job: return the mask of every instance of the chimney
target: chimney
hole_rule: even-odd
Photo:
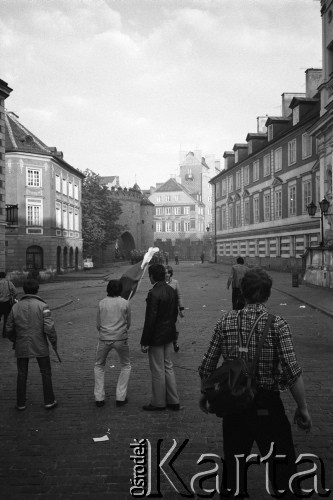
[[[323,78],[323,74],[322,69],[318,69],[310,68],[305,71],[306,77],[306,97],[309,98],[313,98],[318,92],[318,88],[321,83]]]
[[[267,127],[265,126],[266,120],[267,122],[268,115],[264,115],[266,116],[261,116],[257,117],[257,133],[267,133]]]

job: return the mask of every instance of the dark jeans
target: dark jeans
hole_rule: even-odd
[[[275,449],[268,461],[269,467],[269,477],[272,485],[280,489],[288,491],[284,499],[296,498],[289,490],[288,483],[291,476],[296,473],[295,452],[290,424],[286,415],[282,401],[278,392],[260,390],[256,399],[255,405],[250,409],[240,414],[223,417],[223,444],[227,475],[225,486],[235,491],[237,485],[236,478],[236,462],[235,455],[245,454],[245,458],[250,454],[254,441],[258,446],[261,458],[267,456],[272,448],[272,443],[275,443]],[[239,484],[241,494],[246,488],[246,472],[247,466],[243,463],[240,469],[240,477]],[[286,455],[284,464],[277,457],[274,467],[273,458],[278,455]],[[221,498],[230,497],[227,493],[221,492]],[[259,465],[255,464],[251,467],[266,467],[263,463]],[[262,490],[266,489],[263,483]],[[275,492],[272,486],[270,491]],[[243,498],[242,493],[238,498]]]
[[[245,304],[245,302],[242,294],[240,288],[233,288],[232,291],[232,298],[233,310],[240,310],[244,308]]]
[[[0,321],[3,315],[4,319],[3,317],[3,329],[2,333],[4,337],[6,336],[6,332],[5,330],[7,319],[11,310],[12,307],[9,301],[5,302],[1,302],[0,305]]]
[[[44,357],[36,357],[38,363],[42,378],[44,398],[44,404],[52,404],[55,400],[52,383],[50,358],[48,356]],[[26,398],[26,387],[28,372],[29,358],[17,358],[17,366],[18,370],[17,381],[17,406],[25,406]]]

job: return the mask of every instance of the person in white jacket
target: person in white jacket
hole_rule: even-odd
[[[128,342],[128,332],[131,322],[131,314],[129,301],[121,297],[122,287],[120,280],[109,280],[107,287],[107,296],[99,302],[96,322],[96,326],[99,333],[94,370],[95,383],[94,392],[96,406],[101,407],[105,405],[105,390],[104,386],[105,370],[105,366],[108,354],[113,348],[117,353],[120,361],[121,367],[116,390],[116,406],[119,407],[128,403],[127,390],[131,371],[131,367]]]

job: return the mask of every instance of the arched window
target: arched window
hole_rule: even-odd
[[[27,248],[26,253],[26,268],[29,269],[42,269],[43,267],[43,250],[40,246],[34,245],[36,246],[31,246]]]

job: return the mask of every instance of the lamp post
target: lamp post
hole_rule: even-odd
[[[317,218],[321,220],[321,238],[320,247],[324,247],[324,238],[323,217],[327,216],[329,207],[330,207],[330,202],[324,198],[319,203],[321,214],[319,217],[315,215],[317,208],[317,207],[313,202],[313,201],[308,205],[307,206],[308,213],[311,218]]]

